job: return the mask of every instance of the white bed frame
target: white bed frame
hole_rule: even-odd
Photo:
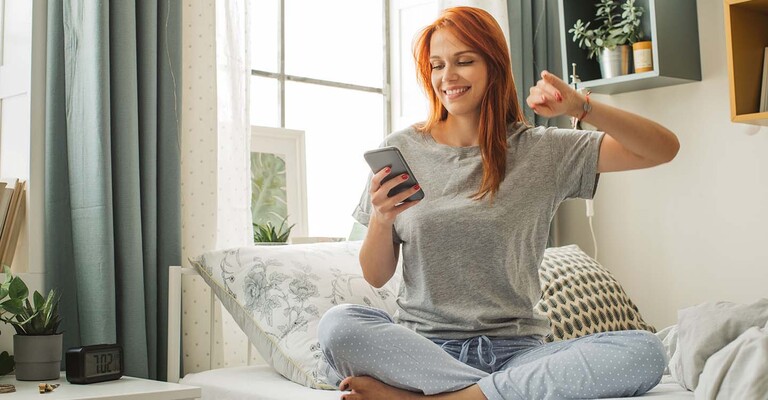
[[[168,354],[167,381],[177,383],[180,379],[180,371],[182,363],[181,357],[181,349],[182,281],[183,275],[200,276],[194,268],[188,267],[170,266],[169,271],[168,324]],[[667,382],[658,386],[645,396],[654,397],[660,400],[691,400],[694,396],[692,392],[687,392],[674,382]],[[293,383],[285,379],[279,379],[279,383],[273,379],[270,384],[276,384],[276,392],[285,393],[283,390],[304,390],[295,392],[297,397],[308,399],[319,393],[326,398],[329,394],[335,396],[341,392],[316,391]],[[210,322],[209,354],[210,354],[208,370],[214,369],[213,361],[215,348],[213,311],[218,300],[211,290],[209,299],[211,312],[208,313]],[[247,340],[247,366],[260,365],[252,362],[252,344]]]
[[[182,279],[183,275],[200,276],[194,268],[177,266],[170,266],[169,271],[168,316],[167,382],[179,383],[180,377],[181,366],[183,362],[181,358],[181,346],[182,284]],[[216,348],[214,339],[215,325],[215,320],[213,311],[218,302],[218,300],[211,289],[209,298],[210,310],[209,315],[209,361],[208,370],[214,369],[213,361]],[[252,363],[252,344],[247,340],[247,365],[259,365]]]

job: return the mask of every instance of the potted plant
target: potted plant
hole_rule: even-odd
[[[43,297],[39,292],[35,291],[30,302],[28,288],[21,278],[12,275],[8,267],[4,267],[6,278],[4,282],[0,287],[0,300],[8,298],[0,303],[0,320],[13,326],[16,331],[14,338],[14,351],[13,362],[15,366],[17,380],[50,380],[59,378],[62,352],[62,343],[63,335],[58,330],[61,320],[58,311],[59,294],[53,289],[49,292],[47,297]]]
[[[574,42],[578,42],[578,46],[582,49],[588,50],[588,58],[592,59],[597,55],[600,62],[602,77],[608,78],[629,73],[629,62],[630,46],[642,37],[640,24],[644,9],[636,4],[635,0],[601,0],[596,5],[595,19],[585,23],[580,18],[568,32],[572,34]]]
[[[289,237],[291,231],[295,224],[286,227],[286,223],[288,218],[287,215],[282,221],[279,227],[276,228],[270,221],[266,222],[266,224],[259,224],[253,223],[254,230],[253,231],[253,239],[256,244],[285,244]]]

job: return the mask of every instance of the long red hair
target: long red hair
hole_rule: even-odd
[[[432,67],[429,59],[432,35],[439,29],[447,29],[466,45],[480,53],[486,62],[488,71],[488,87],[481,103],[479,129],[479,142],[483,164],[483,177],[478,191],[473,195],[473,199],[481,199],[490,194],[492,200],[505,176],[507,159],[507,125],[514,122],[526,122],[518,101],[507,43],[502,30],[494,18],[487,12],[481,9],[470,7],[452,7],[444,10],[438,19],[423,29],[415,40],[414,53],[418,80],[428,97],[430,104],[430,113],[424,124],[416,127],[420,132],[427,133],[438,123],[447,119],[448,113],[432,87],[431,81]]]

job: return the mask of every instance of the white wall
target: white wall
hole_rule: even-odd
[[[610,96],[593,96],[597,100],[635,112],[662,123],[677,134],[681,143],[680,153],[672,163],[647,170],[602,175],[595,202],[595,226],[599,249],[599,261],[614,273],[636,303],[646,320],[659,328],[676,323],[676,310],[706,301],[719,300],[750,302],[761,297],[768,297],[768,260],[763,249],[768,245],[768,128],[730,122],[729,88],[726,58],[723,6],[721,1],[699,0],[697,4],[703,81],[695,83]],[[576,243],[591,255],[593,247],[585,217],[583,201],[571,201],[561,207],[561,244]]]

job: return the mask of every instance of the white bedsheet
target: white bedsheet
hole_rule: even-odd
[[[186,375],[180,382],[187,385],[202,387],[202,400],[338,400],[343,392],[337,391],[317,390],[308,388],[292,382],[278,374],[269,365],[255,366],[224,368]],[[641,398],[652,398],[656,400],[689,400],[694,398],[693,393],[685,390],[668,375],[664,375],[662,383]]]

